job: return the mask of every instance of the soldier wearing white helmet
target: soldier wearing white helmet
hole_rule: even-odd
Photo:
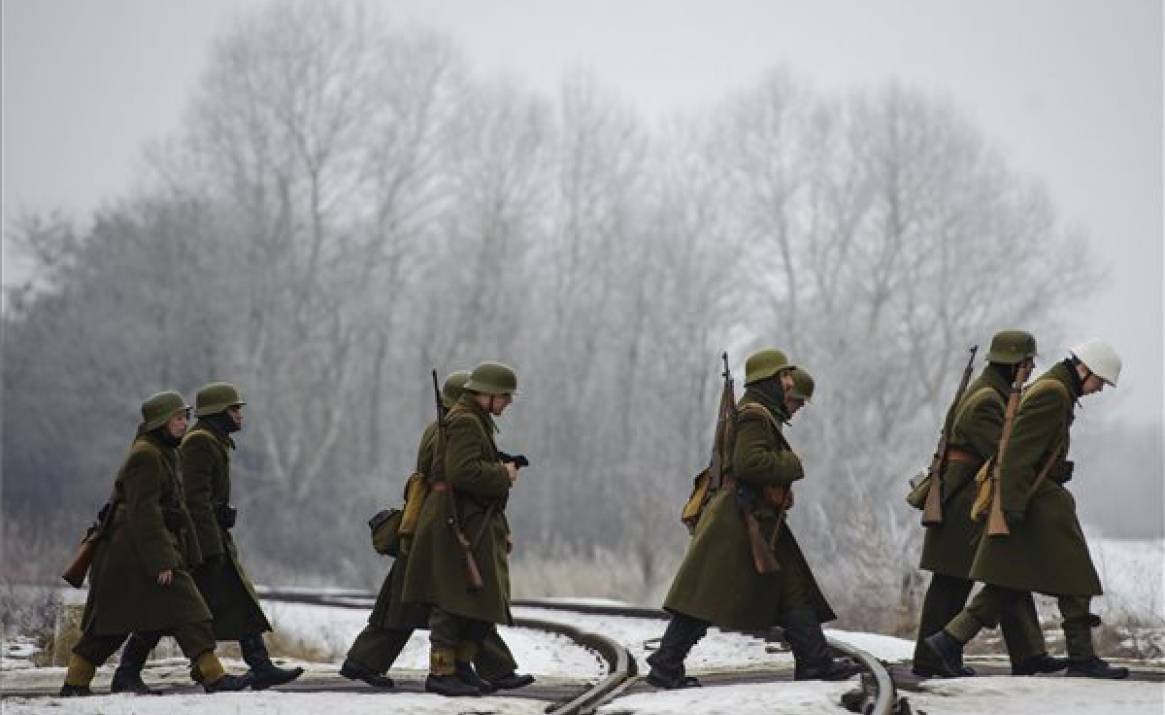
[[[1100,624],[1100,618],[1090,612],[1090,600],[1103,592],[1076,514],[1076,501],[1064,485],[1073,476],[1073,463],[1067,459],[1075,406],[1082,396],[1100,392],[1106,384],[1116,386],[1122,363],[1112,346],[1095,338],[1070,349],[1068,357],[1048,370],[1026,389],[1017,412],[1011,437],[999,456],[1002,508],[1010,534],[984,537],[980,541],[970,573],[971,577],[986,584],[969,606],[937,633],[923,639],[942,663],[947,675],[957,675],[964,645],[984,627],[995,627],[1002,612],[1029,591],[1057,596],[1062,619],[1069,660],[1067,676],[1118,679],[1128,677],[1128,668],[1111,666],[1095,654],[1091,630]]]
[[[1116,387],[1122,365],[1121,359],[1112,346],[1102,340],[1093,338],[1070,349],[1070,357],[1084,384],[1084,394],[1102,391],[1104,383]],[[1088,382],[1092,378],[1096,378],[1092,383]]]

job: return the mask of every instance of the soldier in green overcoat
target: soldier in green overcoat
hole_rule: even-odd
[[[358,636],[349,650],[340,672],[342,676],[363,681],[375,687],[389,689],[395,686],[392,679],[385,675],[408,641],[414,630],[427,628],[431,609],[423,604],[402,602],[402,595],[411,538],[402,537],[401,554],[395,560],[381,587],[367,626]],[[516,673],[517,664],[508,647],[494,628],[490,629],[472,662],[477,674],[493,688],[502,689],[521,688],[535,681],[531,675]],[[415,469],[418,474],[431,475],[438,433],[438,421],[433,421],[424,430],[418,450]],[[447,410],[453,408],[462,395],[464,385],[470,377],[469,371],[458,371],[449,375],[442,387],[442,400]]]
[[[141,404],[142,420],[128,455],[117,475],[109,508],[114,509],[108,530],[97,543],[89,576],[90,587],[82,619],[83,634],[69,660],[62,696],[89,695],[94,671],[118,649],[132,631],[171,634],[192,663],[191,676],[209,692],[242,690],[249,684],[249,678],[227,675],[214,652],[215,644],[210,612],[189,572],[203,561],[191,518],[184,501],[177,448],[187,425],[189,407],[178,392],[168,391],[153,395]]]
[[[472,661],[494,624],[511,624],[508,559],[510,532],[505,513],[508,496],[518,474],[517,464],[501,460],[494,438],[496,427],[492,417],[502,415],[518,389],[515,371],[501,363],[485,362],[474,368],[461,396],[439,427],[433,473],[429,474],[430,492],[422,508],[407,564],[402,601],[430,605],[430,672],[425,685],[427,691],[450,695],[478,695],[491,689],[473,670]],[[481,588],[474,588],[469,578],[466,553],[459,541],[464,538],[480,572]]]
[[[981,465],[996,453],[1003,425],[1006,400],[1018,369],[1032,365],[1037,349],[1035,337],[1025,331],[1007,330],[994,335],[987,357],[988,364],[977,379],[969,385],[953,412],[952,423],[947,426],[948,446],[940,479],[943,522],[927,528],[920,567],[933,573],[924,599],[913,662],[913,673],[925,677],[944,675],[944,668],[922,640],[937,632],[962,610],[973,587],[970,570],[982,525],[969,517],[976,493],[974,478]],[[1067,659],[1048,656],[1032,598],[1029,592],[1018,598],[1001,616],[1001,628],[1011,661],[1013,675],[1027,675],[1058,671],[1068,666]],[[961,665],[962,675],[974,675],[974,670]]]
[[[1064,484],[1072,477],[1073,463],[1066,459],[1076,402],[1080,397],[1101,391],[1105,385],[1116,386],[1122,362],[1111,346],[1101,340],[1090,340],[1072,349],[1068,358],[1051,368],[1027,388],[1020,403],[1010,440],[1000,456],[1002,509],[1010,534],[982,537],[971,568],[971,577],[986,584],[972,602],[939,632],[924,639],[949,673],[961,657],[963,646],[984,627],[994,627],[1003,612],[1028,591],[1057,596],[1062,619],[1069,661],[1067,676],[1122,678],[1128,676],[1128,669],[1112,667],[1095,654],[1090,630],[1099,624],[1099,618],[1089,612],[1091,598],[1103,592],[1076,514],[1075,500]]]
[[[807,371],[791,366],[781,351],[770,348],[756,352],[746,360],[746,390],[737,407],[732,445],[724,445],[724,484],[711,499],[695,528],[693,538],[663,605],[672,615],[658,650],[647,659],[652,668],[646,679],[657,687],[676,688],[700,685],[696,679],[685,675],[684,659],[711,624],[724,629],[764,629],[778,624],[783,626],[795,659],[796,679],[845,679],[858,671],[855,664],[834,660],[827,646],[820,625],[836,617],[822,593],[782,513],[792,504],[792,483],[803,478],[802,464],[782,434],[783,427],[810,398],[815,385]],[[751,546],[746,520],[750,516],[756,520],[767,549],[775,538],[773,553],[780,570],[760,574]]]
[[[261,636],[272,629],[261,608],[252,584],[240,561],[238,550],[230,530],[234,527],[236,512],[230,503],[231,491],[230,451],[236,448],[231,435],[242,428],[244,402],[235,386],[225,382],[211,382],[196,392],[195,411],[199,421],[184,437],[179,448],[184,476],[184,492],[204,561],[193,573],[196,584],[211,610],[216,640],[238,640],[243,659],[250,667],[251,689],[260,690],[293,680],[303,673],[302,668],[284,669],[273,664]],[[142,693],[149,690],[139,676],[150,652],[157,643],[157,634],[134,634],[127,642],[113,682],[114,689],[127,689]]]

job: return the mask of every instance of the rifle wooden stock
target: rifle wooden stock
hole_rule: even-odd
[[[927,472],[930,482],[924,506],[921,522],[924,527],[937,526],[943,522],[941,477],[945,464],[950,432],[957,407],[963,396],[969,383],[973,369],[973,362],[979,346],[975,345],[969,349],[970,355],[964,370],[959,387],[948,410],[936,449]]]
[[[465,567],[469,591],[481,591],[484,586],[482,576],[474,555],[472,545],[464,533],[451,517],[449,522],[458,543],[463,553],[463,560]]]
[[[770,546],[764,539],[760,532],[759,522],[753,514],[745,511],[743,515],[750,544],[752,559],[757,573],[763,575],[780,571],[780,567]]]
[[[81,543],[73,559],[62,575],[63,579],[73,587],[78,589],[82,588],[93,559],[96,546],[95,540],[87,536]]]
[[[1006,407],[1003,429],[992,473],[992,496],[987,525],[987,536],[991,537],[1006,536],[1011,534],[1002,510],[1002,472],[1005,455],[1010,442],[1023,386],[1030,374],[1032,368],[1028,365],[1018,369],[1010,390]]]

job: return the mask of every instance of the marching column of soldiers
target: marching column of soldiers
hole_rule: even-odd
[[[1015,676],[1064,671],[1071,677],[1125,678],[1128,669],[1110,666],[1094,650],[1091,632],[1101,621],[1089,611],[1091,598],[1103,593],[1070,495],[1069,433],[1078,399],[1117,384],[1122,362],[1111,345],[1088,340],[1026,387],[1037,354],[1035,337],[1013,329],[994,335],[982,373],[969,385],[969,367],[947,417],[929,474],[907,500],[924,511],[925,538],[920,568],[933,572],[920,617],[913,669],[921,677],[968,677],[975,672],[963,663],[963,648],[983,628],[1001,627]],[[79,641],[72,651],[61,696],[89,695],[94,671],[126,643],[111,685],[112,692],[153,693],[140,676],[148,655],[164,634],[174,638],[191,663],[190,676],[209,693],[273,687],[292,681],[304,671],[274,665],[262,637],[270,629],[231,534],[238,512],[231,505],[230,455],[245,403],[233,385],[215,381],[198,390],[195,401],[196,425],[187,432],[190,407],[174,390],[156,394],[143,401],[137,434],[114,481],[113,494],[84,543],[92,561],[83,560],[90,584]],[[406,483],[404,508],[383,511],[370,522],[375,550],[395,557],[364,630],[350,646],[340,674],[386,691],[395,686],[388,672],[415,630],[429,629],[430,666],[424,689],[447,696],[473,696],[530,685],[496,627],[512,624],[508,562],[512,541],[505,507],[527,458],[498,451],[494,418],[503,415],[517,393],[517,375],[505,364],[484,361],[470,372],[452,372],[436,396],[438,416],[422,433],[413,474]],[[806,477],[803,464],[784,434],[788,423],[814,397],[815,379],[778,349],[767,348],[747,356],[744,394],[736,401],[725,357],[725,388],[710,467],[699,475],[682,517],[693,535],[664,603],[670,618],[657,650],[648,657],[648,683],[666,689],[700,686],[683,663],[708,629],[755,630],[780,626],[794,658],[794,679],[842,680],[859,672],[858,664],[832,655],[821,626],[836,618],[788,524],[795,483]],[[1067,658],[1048,654],[1031,594],[1055,595],[1063,620]],[[248,671],[228,675],[214,652],[218,640],[238,641]],[[968,603],[975,582],[985,586]]]

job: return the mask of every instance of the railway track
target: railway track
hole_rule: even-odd
[[[607,664],[607,676],[576,697],[547,711],[553,715],[573,715],[593,712],[598,706],[634,689],[649,689],[638,676],[638,665],[626,647],[600,634],[586,631],[558,621],[515,617],[515,625],[559,633],[598,653]],[[844,705],[850,710],[868,715],[906,715],[910,712],[908,703],[898,698],[896,686],[886,666],[868,653],[849,644],[830,638],[828,642],[836,653],[853,659],[864,668],[860,687],[846,694]],[[513,607],[617,617],[666,620],[671,616],[661,609],[558,600],[520,599],[512,602]],[[271,600],[340,607],[371,609],[376,594],[356,591],[335,591],[327,594],[274,590],[260,590],[261,597]],[[702,679],[707,685],[719,685],[786,680],[790,678],[789,672],[772,671],[741,674],[722,674]],[[776,628],[766,631],[753,631],[748,634],[770,641],[781,640],[781,629]]]

